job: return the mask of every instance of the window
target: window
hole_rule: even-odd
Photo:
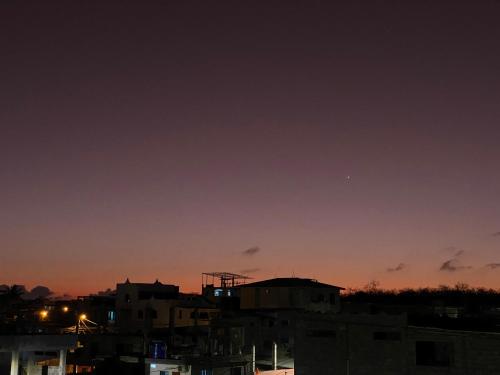
[[[142,310],[138,310],[137,315],[138,319],[142,319],[144,318],[144,314]]]
[[[289,320],[282,320],[281,323],[282,326],[289,326]]]
[[[322,294],[318,294],[316,295],[312,295],[311,298],[311,302],[316,303],[321,303],[325,301],[325,296]]]
[[[179,310],[178,313],[178,318],[181,319],[182,319],[183,315],[183,314],[182,310]]]
[[[108,320],[110,322],[114,322],[116,319],[116,312],[113,310],[109,310],[107,314]]]
[[[448,367],[452,364],[453,356],[453,344],[450,342],[419,341],[418,341],[417,340],[415,344],[416,354],[416,366],[433,366]]]
[[[126,295],[125,293],[124,300],[126,303],[130,303],[131,302],[130,295],[127,293]]]
[[[331,293],[330,296],[330,304],[334,305],[335,303],[336,305],[336,295],[335,293]]]
[[[385,331],[383,332],[374,332],[373,334],[373,338],[374,340],[393,341],[401,341],[401,333],[396,331]]]
[[[156,319],[158,318],[158,314],[156,310],[152,309],[149,310],[149,315],[151,319]]]
[[[215,289],[214,291],[214,295],[215,297],[219,297],[223,296],[223,289]]]

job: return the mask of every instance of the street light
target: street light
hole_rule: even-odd
[[[77,341],[77,348],[79,344],[78,340],[78,337],[80,329],[80,325],[83,321],[87,320],[87,315],[84,313],[81,314],[77,316],[77,320],[75,330]],[[77,368],[76,353],[76,349],[75,352],[75,358],[73,366],[73,375],[76,375],[77,373]]]
[[[67,306],[63,306],[62,310],[65,314],[66,313],[69,311],[69,307]]]
[[[42,320],[46,319],[48,316],[48,312],[47,310],[43,310],[39,312],[39,315],[41,319]]]

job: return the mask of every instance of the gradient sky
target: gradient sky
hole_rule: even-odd
[[[375,279],[385,288],[462,283],[496,288],[500,286],[500,12],[499,1],[418,1],[259,1],[160,1],[123,3],[119,1],[1,2],[0,36],[0,283],[48,286],[57,293],[83,294],[105,289],[128,277],[133,281],[160,281],[180,284],[183,291],[199,291],[202,271],[248,272],[254,279],[296,275],[348,287],[360,287]]]

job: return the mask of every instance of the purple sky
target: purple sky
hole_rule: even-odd
[[[500,275],[500,207],[500,21],[500,1],[406,1],[294,2],[286,1],[238,2],[212,1],[122,2],[3,2],[0,29],[0,283],[42,284],[60,293],[86,293],[111,287],[122,280],[176,282],[186,291],[199,290],[201,272],[215,271],[246,272],[257,279],[294,274],[348,287],[379,280],[383,288],[462,283],[498,288]],[[246,256],[245,249],[260,248]]]

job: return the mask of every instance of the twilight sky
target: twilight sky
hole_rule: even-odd
[[[199,291],[201,271],[245,272],[256,279],[295,275],[353,288],[377,279],[383,287],[432,286],[465,282],[477,286],[500,287],[500,1],[344,1],[324,1],[141,1],[124,3],[117,1],[3,2],[0,6],[0,282],[47,286],[59,293],[83,294],[105,289],[128,277],[133,281],[160,281],[180,284],[183,291]]]

